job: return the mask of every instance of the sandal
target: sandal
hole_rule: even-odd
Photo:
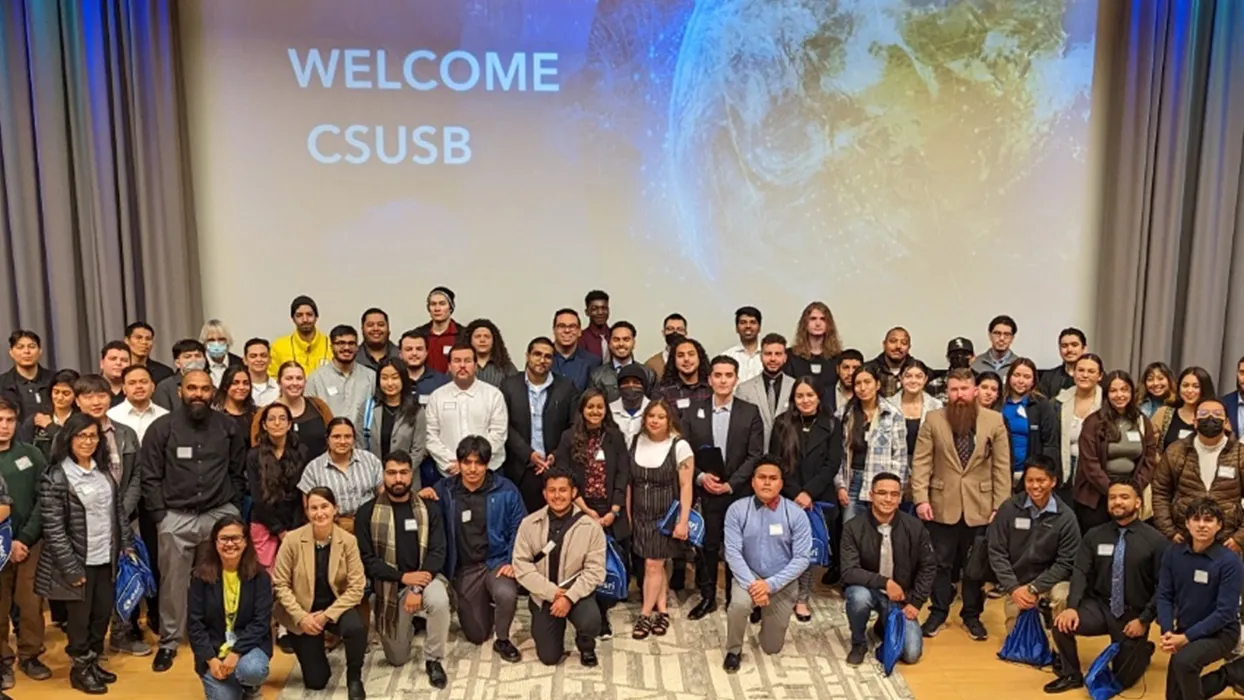
[[[808,608],[808,614],[803,614],[799,613],[797,609],[794,613],[797,620],[802,623],[807,623],[812,620],[812,616],[810,608]]]
[[[659,612],[655,616],[655,620],[652,622],[651,627],[652,634],[659,636],[662,636],[666,634],[670,625],[670,618],[668,614]]]
[[[632,638],[636,640],[646,639],[652,631],[652,623],[648,617],[641,615],[635,624],[633,629]]]

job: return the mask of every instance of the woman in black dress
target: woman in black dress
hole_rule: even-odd
[[[252,393],[252,385],[248,369],[243,364],[231,364],[224,372],[212,400],[212,407],[235,420],[239,429],[243,435],[248,435],[253,421],[256,408]]]
[[[1172,405],[1160,407],[1153,415],[1152,421],[1162,439],[1162,453],[1174,442],[1195,433],[1195,416],[1197,408],[1202,401],[1216,397],[1213,380],[1204,368],[1193,366],[1185,369],[1180,373],[1176,387],[1177,397]]]

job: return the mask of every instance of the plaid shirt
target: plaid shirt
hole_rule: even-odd
[[[878,416],[864,437],[869,449],[865,458],[860,501],[870,501],[870,487],[872,479],[878,474],[887,472],[899,475],[904,492],[908,487],[910,479],[910,469],[907,458],[906,424],[901,411],[885,400],[878,400]],[[843,464],[835,479],[835,487],[842,489],[848,488],[851,478],[852,451],[850,442],[851,423],[854,419],[848,412],[850,404],[839,408],[837,415],[843,426],[844,452]]]

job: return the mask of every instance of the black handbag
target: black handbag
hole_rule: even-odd
[[[997,578],[991,567],[989,562],[987,536],[984,529],[976,536],[969,548],[964,566],[963,579],[985,583],[997,583]]]

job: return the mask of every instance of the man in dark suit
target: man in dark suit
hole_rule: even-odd
[[[1241,357],[1237,364],[1237,390],[1222,397],[1222,402],[1226,411],[1227,417],[1233,432],[1237,437],[1241,436],[1241,415],[1241,397],[1244,393],[1244,357]]]
[[[561,440],[562,434],[570,427],[578,393],[572,381],[551,372],[555,350],[554,342],[545,337],[537,337],[527,346],[525,371],[505,378],[500,385],[509,416],[504,474],[517,485],[529,513],[544,507],[542,475],[551,465],[554,453]]]
[[[712,359],[709,380],[713,393],[712,399],[692,402],[682,413],[681,420],[686,438],[696,452],[696,494],[700,498],[705,527],[703,546],[697,565],[696,579],[700,588],[701,600],[688,615],[690,619],[697,620],[716,610],[717,571],[723,542],[726,511],[733,502],[749,495],[752,472],[764,449],[764,429],[759,407],[733,396],[738,376],[738,362],[725,355]],[[707,468],[713,461],[723,469]],[[727,586],[731,576],[727,567]],[[721,460],[712,455],[717,450]],[[727,587],[727,606],[729,602],[729,591]]]

